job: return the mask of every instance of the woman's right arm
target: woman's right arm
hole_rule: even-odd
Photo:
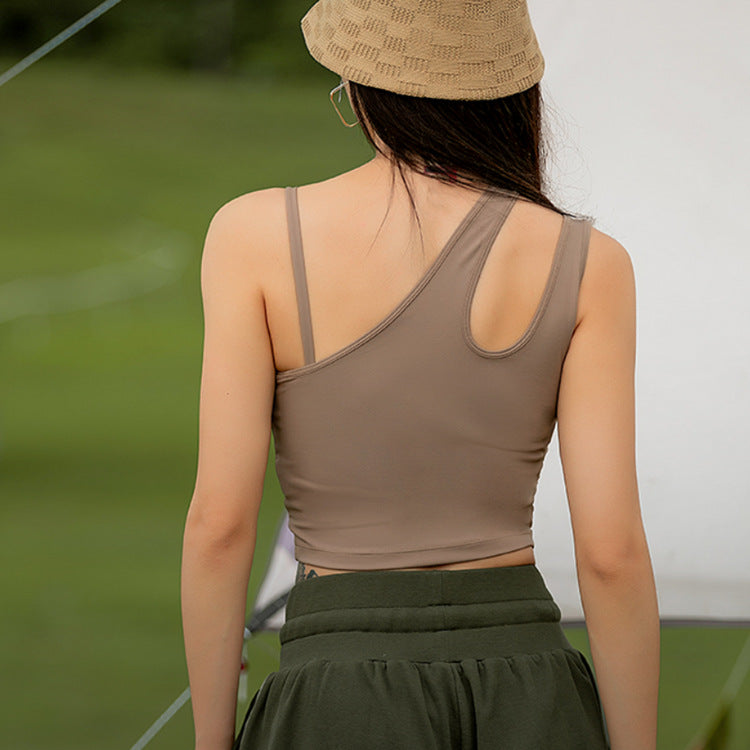
[[[612,750],[652,750],[656,748],[660,636],[657,595],[649,551],[642,521],[636,471],[634,378],[636,343],[636,308],[635,281],[630,255],[617,241],[602,232],[592,231],[586,268],[579,293],[580,318],[564,362],[558,402],[558,436],[573,533],[578,581],[595,671]]]

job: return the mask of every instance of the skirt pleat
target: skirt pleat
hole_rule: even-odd
[[[569,643],[560,624],[560,613],[535,564],[519,566],[466,570],[372,571],[338,574],[299,581],[292,590],[287,604],[287,620],[281,631],[281,668],[270,674],[252,698],[233,750],[353,749],[358,750],[541,750],[609,750],[606,726],[595,678],[586,657]]]

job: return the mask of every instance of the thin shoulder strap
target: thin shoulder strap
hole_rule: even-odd
[[[567,225],[567,233],[564,241],[566,245],[564,256],[561,262],[565,268],[560,272],[563,277],[560,281],[566,289],[560,303],[568,308],[568,313],[573,326],[577,317],[578,301],[581,283],[585,269],[592,226],[592,220],[580,217],[572,217],[567,215],[563,217]]]
[[[577,280],[579,287],[583,277],[586,263],[592,226],[592,221],[589,219],[581,218],[572,221],[573,225],[571,241],[577,253],[579,263]]]
[[[304,363],[308,364],[315,361],[314,347],[308,289],[307,285],[299,216],[299,211],[296,187],[285,187],[285,194],[289,240],[300,326],[304,357]]]
[[[545,319],[537,325],[546,327],[552,336],[562,336],[567,341],[574,329],[577,318],[580,285],[584,273],[592,224],[591,220],[580,217],[564,215],[554,259],[545,293],[546,299],[541,302],[542,308],[540,318]],[[538,340],[544,338],[537,335]]]

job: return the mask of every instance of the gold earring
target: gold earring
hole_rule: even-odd
[[[358,118],[354,123],[347,123],[336,104],[333,97],[336,92],[339,92],[339,102],[341,99],[341,90],[345,85],[345,81],[342,79],[340,84],[333,88],[330,92],[329,96],[332,103],[337,113],[343,124],[347,127],[355,127],[359,122]]]

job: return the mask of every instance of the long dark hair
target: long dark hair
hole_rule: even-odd
[[[420,172],[426,171],[439,180],[480,190],[491,189],[514,193],[521,198],[542,205],[567,216],[582,216],[565,211],[553,203],[546,194],[544,167],[547,156],[541,91],[538,83],[520,93],[489,100],[452,100],[407,96],[349,81],[350,103],[366,138],[375,150],[388,158],[401,175],[421,231],[421,226],[414,201],[404,176],[404,166]],[[373,131],[389,150],[385,154],[373,136]]]

